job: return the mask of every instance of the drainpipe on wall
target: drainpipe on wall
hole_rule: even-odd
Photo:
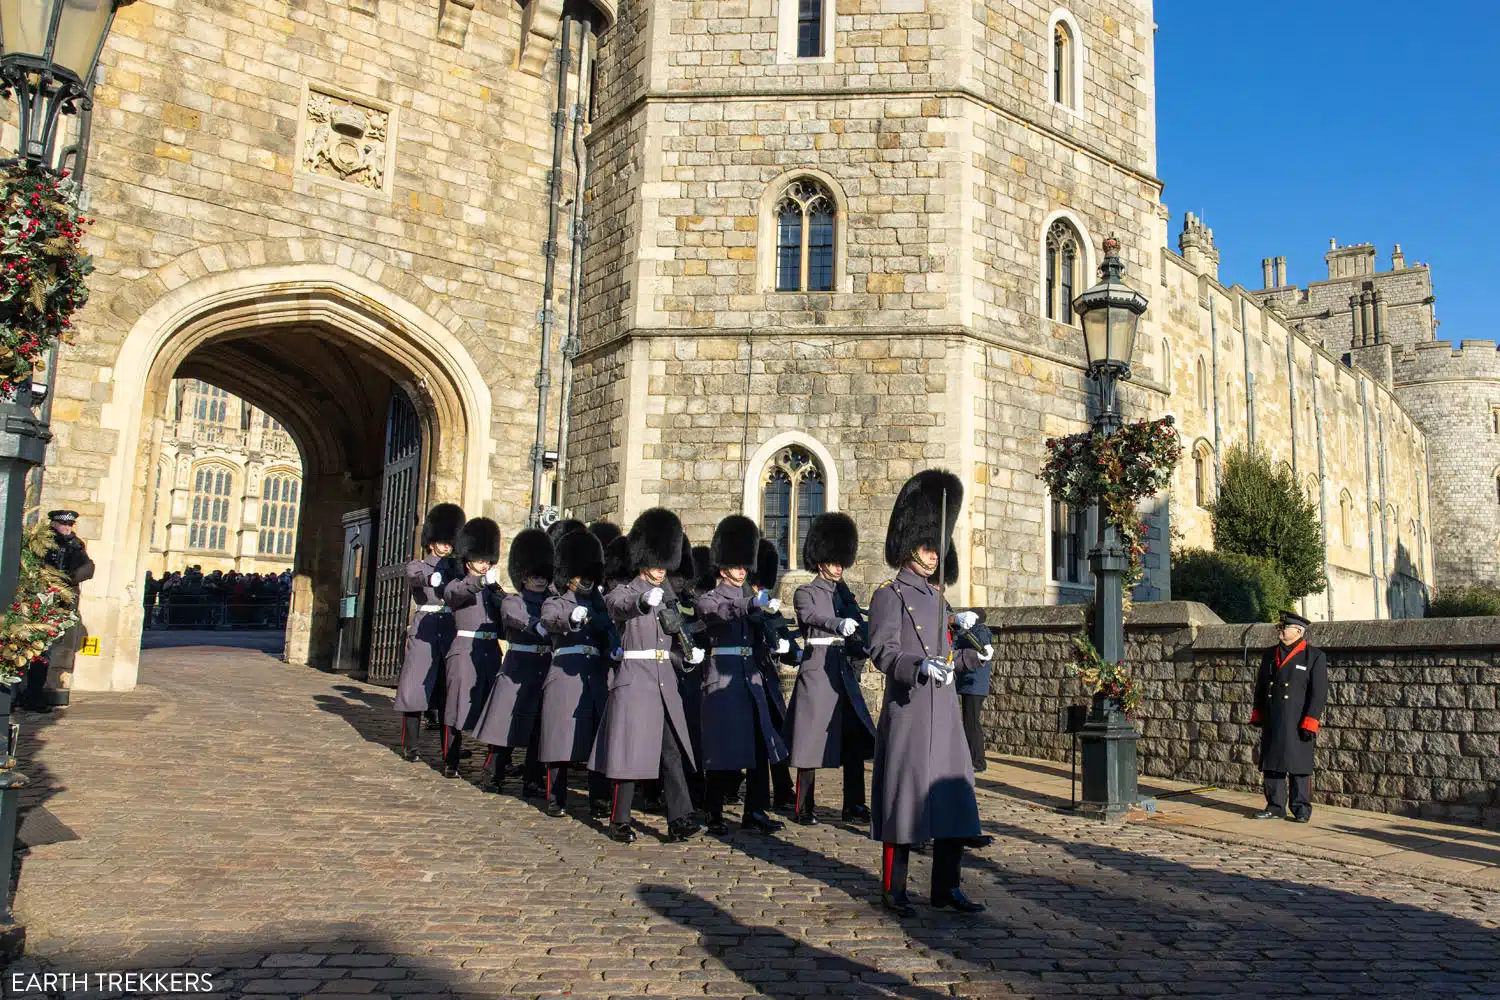
[[[1380,585],[1376,567],[1375,540],[1375,527],[1371,507],[1373,496],[1371,442],[1369,430],[1369,419],[1365,378],[1359,375],[1359,396],[1362,418],[1362,435],[1364,440],[1365,462],[1365,480],[1367,504],[1367,527],[1370,573],[1372,581],[1372,592],[1374,599],[1374,618],[1381,619]]]
[[[1249,344],[1249,332],[1245,307],[1245,298],[1242,294],[1240,301],[1241,322],[1244,357],[1244,369],[1246,385],[1246,397],[1248,440],[1253,449],[1256,442],[1255,403],[1255,375],[1251,368]]]
[[[572,142],[575,165],[575,185],[570,237],[572,242],[568,292],[569,308],[568,327],[562,347],[563,366],[556,467],[556,502],[560,513],[566,509],[568,458],[574,361],[581,348],[581,287],[584,246],[588,235],[584,206],[588,164],[588,151],[583,141],[583,131],[589,98],[589,58],[590,24],[584,22],[580,40],[577,97],[571,109],[573,124]]]
[[[1387,501],[1385,447],[1383,428],[1384,421],[1383,413],[1377,411],[1377,438],[1378,486],[1381,514],[1381,535],[1382,557],[1381,569],[1387,582],[1390,582],[1391,565],[1388,540],[1389,530],[1387,523]],[[1389,609],[1392,617],[1396,617],[1395,609]]]
[[[1212,356],[1213,405],[1214,457],[1214,473],[1215,497],[1218,493],[1220,481],[1221,449],[1221,439],[1219,393],[1220,387],[1219,376],[1219,346],[1217,338],[1216,313],[1212,293],[1208,297],[1210,316]]]
[[[548,177],[548,236],[544,246],[544,282],[542,307],[537,316],[541,329],[539,369],[535,381],[538,394],[536,432],[532,452],[532,494],[528,525],[538,525],[543,508],[542,483],[544,478],[547,407],[550,384],[550,346],[554,314],[553,307],[560,208],[561,169],[566,118],[569,47],[574,18],[568,13],[561,22],[556,85],[556,108],[552,116],[554,134],[552,164]]]
[[[1322,411],[1319,393],[1318,358],[1315,352],[1312,358],[1312,380],[1313,406],[1318,464],[1319,508],[1323,545],[1323,574],[1327,582],[1325,588],[1327,621],[1335,621],[1333,587],[1328,557],[1328,542],[1329,536],[1327,512],[1326,481],[1326,469]],[[1306,610],[1306,601],[1304,597],[1304,613]]]

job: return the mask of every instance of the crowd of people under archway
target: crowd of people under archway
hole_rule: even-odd
[[[291,590],[291,572],[289,568],[279,573],[243,573],[233,570],[204,573],[199,564],[157,578],[148,570],[143,584],[144,627],[270,627],[283,624]]]

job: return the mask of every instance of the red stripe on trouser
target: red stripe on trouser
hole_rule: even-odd
[[[611,822],[616,822],[616,818],[618,814],[618,793],[619,781],[613,783],[612,795],[611,818]]]
[[[546,770],[546,799],[551,802],[552,792],[552,770],[549,766]]]
[[[803,788],[803,781],[800,768],[799,770],[796,786],[796,808],[800,811],[804,811]]]
[[[883,868],[882,877],[883,891],[891,892],[895,852],[895,845],[891,843],[884,843],[883,848]]]
[[[449,728],[445,725],[442,729],[441,734],[442,752],[445,758],[446,758],[448,750],[449,734]]]
[[[484,769],[488,772],[491,768],[491,765],[495,757],[495,751],[492,747],[487,754],[484,765]],[[497,771],[497,777],[499,776]]]

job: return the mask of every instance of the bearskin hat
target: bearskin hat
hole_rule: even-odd
[[[478,561],[497,562],[500,551],[500,529],[494,520],[483,517],[476,517],[465,522],[459,531],[455,543],[455,556],[461,562]]]
[[[632,572],[650,568],[671,570],[681,566],[684,534],[680,520],[672,511],[659,507],[647,509],[637,517],[630,529],[628,535]]]
[[[929,469],[918,473],[904,484],[896,499],[887,531],[885,546],[885,560],[890,567],[899,569],[907,562],[918,546],[924,545],[935,551],[941,551],[944,540],[948,542],[948,557],[941,574],[944,584],[956,583],[958,572],[958,559],[951,543],[951,539],[963,498],[962,482],[954,475],[944,470]],[[941,517],[946,493],[946,524]]]
[[[513,538],[508,557],[508,576],[517,591],[523,590],[526,578],[538,575],[550,581],[554,578],[555,553],[552,541],[542,529],[530,528],[520,532]]]
[[[453,544],[465,521],[465,515],[460,507],[451,503],[439,503],[429,510],[423,522],[421,536],[421,544],[424,549],[436,543]]]
[[[679,597],[690,598],[696,589],[697,567],[693,554],[693,547],[690,540],[684,531],[682,542],[681,558],[677,567],[668,571],[667,580],[672,589]]]
[[[692,553],[696,569],[694,589],[696,593],[702,594],[712,590],[718,585],[717,570],[713,563],[711,550],[709,546],[698,546],[693,548]]]
[[[600,520],[593,523],[588,530],[598,538],[602,546],[607,548],[612,541],[622,535],[621,529],[615,524],[607,520]]]
[[[546,534],[555,546],[560,538],[575,531],[584,531],[588,528],[582,521],[574,519],[561,519],[554,522],[546,528]]]
[[[753,520],[742,515],[730,515],[721,520],[715,530],[711,544],[712,562],[716,569],[737,568],[755,569],[758,557],[759,529]]]
[[[753,582],[760,589],[774,591],[781,573],[781,556],[774,543],[767,539],[763,538],[759,540],[758,557]]]
[[[858,530],[852,518],[842,512],[828,512],[815,517],[805,538],[801,561],[803,569],[817,574],[822,564],[835,564],[846,568],[855,564],[858,548]]]
[[[615,537],[603,549],[603,562],[604,585],[611,586],[626,583],[636,574],[631,565],[631,548],[628,540],[623,534]]]
[[[598,539],[590,532],[584,530],[566,533],[556,541],[556,572],[554,580],[559,592],[563,592],[575,577],[589,580],[598,585],[604,584],[604,550]]]

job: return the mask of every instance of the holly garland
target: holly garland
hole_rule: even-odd
[[[44,521],[28,530],[24,538],[18,582],[13,603],[0,621],[0,683],[15,683],[24,676],[28,665],[44,653],[70,628],[78,622],[75,592],[66,577],[44,561],[54,542],[50,524]]]
[[[0,209],[4,219],[0,237],[0,395],[9,396],[17,386],[28,382],[39,359],[57,341],[70,342],[72,314],[86,303],[89,293],[84,279],[94,270],[91,256],[80,247],[87,221],[78,212],[76,187],[65,172],[56,176],[29,162],[12,160],[0,163]]]

